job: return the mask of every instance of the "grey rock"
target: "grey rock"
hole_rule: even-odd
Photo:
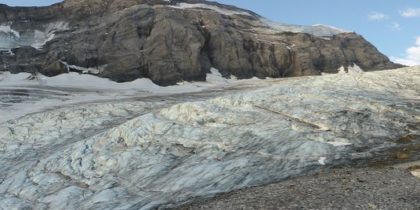
[[[238,191],[222,194],[213,199],[201,200],[191,204],[179,207],[177,209],[191,210],[196,209],[205,210],[216,209],[239,209],[243,210],[260,209],[352,209],[420,209],[420,181],[406,171],[399,169],[395,169],[388,167],[383,168],[352,168],[336,169],[330,172],[325,172],[314,175],[302,177],[274,184],[246,189]]]
[[[327,73],[336,73],[338,68],[342,66],[347,67],[356,64],[366,71],[398,68],[402,66],[393,63],[360,35],[350,32],[344,32],[322,26],[293,26],[289,25],[271,26],[261,17],[253,12],[212,2],[198,0],[190,1],[136,0],[90,0],[86,1],[74,0],[67,0],[61,3],[46,7],[18,8],[0,5],[0,26],[9,27],[12,31],[0,31],[0,49],[13,49],[14,54],[0,54],[0,71],[25,72],[39,72],[48,76],[52,76],[74,70],[62,63],[88,68],[101,68],[97,75],[121,82],[131,81],[144,76],[161,85],[170,85],[180,81],[203,81],[212,66],[218,69],[227,77],[233,75],[239,78],[300,76]],[[183,3],[190,8],[182,8]]]

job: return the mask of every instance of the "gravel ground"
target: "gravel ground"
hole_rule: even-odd
[[[381,168],[360,168],[356,169],[352,168],[337,169],[327,172],[322,172],[315,175],[296,178],[279,183],[237,191],[220,195],[214,198],[195,202],[178,208],[183,210],[196,209],[308,209],[393,209],[397,210],[406,209],[420,209],[420,178],[415,177],[407,170],[400,167],[385,167]]]

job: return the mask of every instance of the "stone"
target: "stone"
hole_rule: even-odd
[[[212,2],[196,0],[181,1],[147,0],[68,0],[48,7],[17,8],[0,5],[0,25],[5,30],[0,30],[0,49],[11,50],[15,53],[0,54],[0,71],[23,72],[38,72],[48,76],[53,76],[78,69],[68,68],[60,63],[64,62],[72,66],[83,68],[101,68],[100,72],[94,75],[111,79],[118,82],[126,82],[145,77],[160,85],[172,85],[182,81],[203,81],[212,67],[219,69],[224,77],[234,76],[241,79],[256,77],[260,78],[317,75],[324,73],[337,73],[340,66],[349,67],[356,65],[367,71],[398,68],[403,66],[393,63],[360,35],[323,26],[297,26],[272,24],[253,12]]]

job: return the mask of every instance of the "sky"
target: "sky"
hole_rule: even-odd
[[[360,34],[377,47],[380,51],[388,56],[394,61],[408,65],[420,65],[420,0],[350,0],[346,1],[342,0],[258,0],[218,0],[218,2],[232,5],[251,10],[267,18],[277,22],[304,25],[323,24],[330,25]],[[58,0],[0,0],[0,3],[16,6],[46,6],[60,1]]]

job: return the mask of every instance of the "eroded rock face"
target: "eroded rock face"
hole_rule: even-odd
[[[69,68],[66,64],[89,68],[100,69],[98,76],[110,78],[115,81],[124,82],[143,77],[151,78],[156,84],[167,85],[184,80],[205,80],[205,74],[213,67],[219,69],[225,77],[233,75],[239,78],[249,78],[255,76],[262,78],[291,76],[316,75],[322,72],[335,73],[340,66],[349,66],[356,64],[366,71],[401,67],[393,63],[373,46],[359,35],[323,26],[308,27],[272,24],[252,12],[229,6],[203,1],[123,0],[91,0],[87,1],[67,0],[62,3],[42,8],[13,8],[0,5],[0,34],[1,40],[0,70],[16,72],[38,72],[51,76],[78,69]]]

